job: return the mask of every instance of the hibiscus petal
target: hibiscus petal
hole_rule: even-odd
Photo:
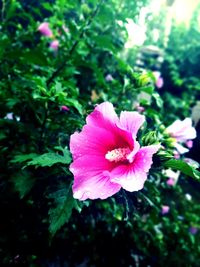
[[[105,199],[113,195],[118,192],[121,188],[122,187],[118,184],[110,182],[109,172],[104,171],[106,172],[101,172],[97,174],[90,177],[86,177],[84,173],[80,174],[80,176],[76,177],[75,178],[74,183],[72,188],[73,190],[73,194],[74,198],[76,198],[80,200],[92,199],[96,199],[100,198],[101,199]]]
[[[109,128],[115,126],[115,125],[119,120],[119,119],[114,109],[113,105],[109,102],[104,102],[104,103],[97,105],[97,106],[92,113],[87,116],[86,121],[88,125],[96,126],[104,128]]]
[[[70,145],[70,149],[73,155],[74,160],[79,155],[87,153],[89,147],[89,152],[102,153],[106,154],[107,152],[117,148],[129,147],[132,151],[134,145],[134,141],[132,137],[131,133],[118,127],[116,122],[120,121],[119,120],[115,112],[112,103],[106,102],[97,106],[93,112],[89,115],[88,115],[86,119],[87,123],[82,129],[81,133],[76,133],[71,136]]]
[[[184,132],[178,136],[177,136],[176,140],[177,138],[177,141],[183,142],[190,139],[195,139],[196,137],[196,131],[194,127],[191,127],[187,129],[188,130]]]
[[[189,150],[190,149],[186,148],[180,144],[176,143],[175,146],[177,150],[179,153],[179,154],[183,154],[189,152]]]
[[[114,194],[120,190],[121,186],[117,184],[110,182],[109,172],[113,167],[114,163],[110,162],[101,156],[93,155],[88,155],[81,157],[77,158],[70,166],[70,170],[74,176],[74,180],[73,189],[74,197],[83,200],[88,199],[86,198],[93,199],[99,198],[104,199]]]
[[[77,157],[81,157],[85,155],[102,155],[103,158],[109,150],[112,150],[116,143],[116,138],[115,134],[111,131],[101,128],[94,127],[86,125],[86,127],[85,125],[80,133],[76,132],[70,137],[70,150],[73,156],[74,161]]]
[[[177,120],[170,125],[170,126],[166,128],[166,130],[171,136],[176,138],[177,141],[183,142],[187,140],[196,138],[196,131],[194,127],[192,126],[192,122],[191,118],[185,118],[183,121]]]
[[[145,116],[138,113],[139,112],[134,112],[123,111],[120,115],[120,123],[118,124],[120,128],[124,129],[132,133],[133,137],[136,137],[136,135],[139,129],[144,122],[145,120]]]
[[[87,156],[80,157],[75,160],[74,161],[70,166],[70,171],[74,174],[76,181],[78,176],[85,177],[85,179],[88,179],[93,176],[101,172],[108,171],[112,169],[114,165],[115,164],[105,159],[105,157],[94,155],[85,155]]]
[[[121,165],[115,168],[111,171],[111,182],[114,182],[119,184],[126,190],[131,192],[140,190],[142,189],[147,178],[147,174],[152,164],[152,160],[153,154],[157,152],[160,147],[160,145],[152,145],[150,146],[142,147],[135,156],[133,163],[129,165]]]

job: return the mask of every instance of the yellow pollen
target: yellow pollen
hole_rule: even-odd
[[[113,162],[126,161],[127,159],[127,157],[130,153],[131,152],[129,148],[117,148],[119,149],[115,149],[111,151],[108,151],[106,155],[105,154],[105,158],[111,162],[112,162],[115,161]]]

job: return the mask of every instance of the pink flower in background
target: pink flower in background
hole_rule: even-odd
[[[193,146],[193,141],[191,140],[187,140],[185,143],[188,148],[191,149]]]
[[[156,81],[155,82],[156,87],[159,88],[163,87],[164,83],[164,81],[162,77],[161,78],[161,73],[158,71],[154,71],[153,74],[155,78]]]
[[[164,83],[164,81],[162,77],[159,77],[156,81],[156,87],[159,88],[163,87]]]
[[[116,193],[122,188],[130,192],[137,191],[143,188],[149,170],[152,164],[152,157],[159,149],[160,145],[153,145],[140,148],[139,144],[136,140],[136,135],[139,129],[145,120],[145,117],[137,112],[122,111],[119,118],[116,114],[112,104],[108,102],[104,102],[96,107],[94,111],[87,116],[85,125],[80,133],[76,132],[70,137],[70,148],[73,158],[73,162],[70,166],[70,170],[74,175],[73,193],[74,197],[80,200],[91,199],[105,199]]]
[[[173,137],[179,142],[184,142],[188,140],[196,138],[196,131],[194,127],[192,126],[192,122],[191,118],[187,118],[182,121],[181,120],[177,120],[171,124],[171,125],[166,128],[167,133],[172,137]]]
[[[161,211],[162,215],[166,215],[165,214],[169,213],[170,209],[170,207],[166,205],[163,205]]]
[[[176,159],[180,159],[180,153],[178,151],[174,151],[173,153],[174,155],[175,160]]]
[[[189,150],[185,147],[180,144],[181,143],[186,143],[192,139],[196,138],[196,131],[194,127],[192,126],[192,122],[191,118],[187,118],[182,121],[181,120],[177,120],[169,126],[166,128],[166,132],[173,138],[175,139],[175,144],[174,144],[179,154],[183,154],[188,152]],[[190,141],[189,145],[192,145]]]
[[[40,24],[38,28],[38,31],[43,35],[48,37],[52,37],[53,35],[53,34],[49,26],[49,23],[48,22],[44,22]]]
[[[166,185],[173,186],[177,183],[176,182],[175,179],[171,178],[169,178],[166,183],[168,184]]]
[[[60,107],[60,110],[66,112],[68,112],[70,110],[69,107],[68,107],[64,105]]]
[[[166,169],[161,172],[164,174],[167,178],[168,176],[168,180],[166,182],[168,186],[174,186],[177,182],[179,178],[180,174],[180,171],[174,171],[170,169]]]
[[[189,149],[185,147],[177,142],[174,144],[177,151],[179,155],[179,159],[180,157],[181,154],[185,154],[185,153],[189,152]]]
[[[58,50],[59,45],[59,41],[57,40],[53,40],[50,44],[50,48],[56,51]]]
[[[107,74],[105,78],[106,81],[109,82],[114,80],[114,79],[111,74]]]

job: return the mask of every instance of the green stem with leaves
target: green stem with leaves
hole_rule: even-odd
[[[68,61],[67,59],[72,56],[78,45],[81,40],[88,29],[90,24],[92,23],[94,18],[97,14],[100,8],[104,1],[105,0],[100,0],[95,9],[90,16],[86,22],[82,27],[79,34],[78,38],[74,43],[69,51],[67,56],[65,60],[63,62],[58,68],[50,77],[47,81],[47,87],[49,87],[49,86],[59,74],[63,71],[66,66]]]

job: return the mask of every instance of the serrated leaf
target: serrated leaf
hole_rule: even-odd
[[[69,151],[66,151],[64,156],[58,155],[60,154],[52,153],[46,153],[33,158],[33,160],[29,161],[27,164],[27,166],[33,165],[37,166],[46,167],[48,166],[49,167],[53,165],[58,163],[65,164],[69,164],[71,161],[71,157]]]
[[[175,170],[179,170],[180,171],[186,175],[191,177],[200,181],[200,172],[198,171],[190,165],[189,164],[185,162],[180,160],[171,159],[169,160],[163,164],[165,165],[163,166],[171,168]]]
[[[30,153],[30,154],[17,155],[9,162],[16,163],[21,163],[29,160],[32,159],[38,155],[34,153]]]
[[[68,222],[71,216],[73,208],[80,210],[80,208],[77,203],[77,200],[73,199],[71,186],[70,184],[69,188],[66,188],[59,190],[53,194],[53,198],[55,199],[56,205],[55,207],[50,209],[49,212],[49,231],[51,235],[52,238],[56,233],[64,224]]]

